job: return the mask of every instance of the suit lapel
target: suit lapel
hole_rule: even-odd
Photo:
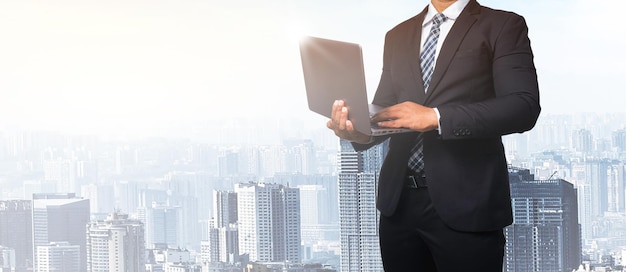
[[[458,17],[443,43],[441,51],[438,55],[436,65],[431,80],[428,93],[426,95],[425,101],[432,97],[433,93],[438,92],[437,86],[442,79],[458,48],[471,27],[477,19],[474,15],[479,13],[480,9],[480,5],[476,1],[472,0],[468,4]]]
[[[426,14],[428,9],[428,5],[424,10],[415,17],[414,23],[415,29],[412,29],[413,39],[410,40],[409,48],[408,49],[411,69],[414,76],[415,84],[417,87],[416,95],[417,93],[417,101],[421,103],[425,100],[426,95],[424,89],[424,84],[422,78],[422,73],[420,63],[420,51],[421,45],[422,25]]]

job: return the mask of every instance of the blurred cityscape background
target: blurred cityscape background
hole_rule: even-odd
[[[297,43],[303,34],[361,43],[370,98],[380,77],[384,32],[422,10],[429,1],[397,0],[338,1],[332,0],[302,1],[129,0],[125,1],[67,0],[51,1],[0,0],[0,218],[0,272],[42,271],[195,271],[381,271],[375,195],[380,164],[387,151],[384,144],[365,152],[356,152],[325,128],[325,120],[307,109]],[[515,221],[506,230],[507,244],[504,271],[625,271],[626,261],[626,117],[621,79],[626,76],[622,63],[626,62],[626,31],[620,20],[622,1],[609,0],[600,5],[593,0],[513,1],[483,0],[481,4],[518,13],[527,20],[539,78],[543,111],[535,128],[528,133],[505,136]]]
[[[328,129],[315,125],[303,126],[299,133],[309,137],[291,137],[295,122],[285,122],[285,126],[256,126],[259,122],[240,120],[193,129],[210,135],[199,140],[161,137],[129,140],[103,139],[94,135],[76,135],[39,131],[1,130],[0,137],[0,266],[5,271],[30,271],[35,264],[42,271],[63,265],[62,271],[113,271],[113,267],[122,267],[120,271],[259,271],[260,267],[274,271],[382,271],[378,242],[378,214],[375,208],[377,173],[386,151],[385,143],[365,152],[355,152],[348,143],[339,141]],[[625,184],[626,114],[573,114],[569,115],[543,115],[532,132],[506,136],[504,140],[509,161],[515,223],[507,228],[506,271],[572,271],[580,268],[598,271],[622,271],[626,260],[626,189]]]

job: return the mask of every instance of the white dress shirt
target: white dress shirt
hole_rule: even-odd
[[[469,2],[469,0],[458,0],[451,5],[442,12],[447,18],[440,26],[440,32],[436,47],[435,53],[435,57],[434,62],[436,68],[436,62],[443,43],[447,36],[454,23],[462,11],[466,6]],[[433,18],[438,12],[435,8],[431,2],[428,7],[427,13],[422,24],[422,31],[420,47],[420,52],[421,52],[428,36],[432,25]],[[440,135],[441,134],[440,121],[440,114],[437,108],[434,108],[439,124],[437,129]],[[429,90],[425,90],[426,93]]]

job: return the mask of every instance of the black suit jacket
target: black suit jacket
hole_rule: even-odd
[[[427,8],[416,16],[396,26],[387,33],[385,40],[382,76],[373,103],[388,106],[407,101],[438,108],[441,116],[440,121],[441,134],[436,131],[424,132],[424,150],[425,170],[434,207],[444,222],[452,228],[462,231],[485,231],[501,229],[512,222],[511,204],[507,165],[501,135],[529,131],[534,125],[540,113],[538,84],[526,23],[522,17],[514,13],[490,9],[479,5],[475,0],[471,0],[457,19],[446,38],[439,54],[428,92],[424,92],[419,58],[422,24]],[[417,136],[417,132],[390,136],[390,147],[380,172],[377,205],[382,214],[388,216],[394,213],[403,188],[409,154]],[[379,137],[374,143],[366,145],[353,144],[356,150],[364,150],[385,140]]]

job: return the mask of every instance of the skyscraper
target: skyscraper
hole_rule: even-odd
[[[42,246],[48,248],[43,250],[61,250],[61,248],[75,246],[80,253],[80,271],[86,271],[86,226],[89,221],[90,215],[90,211],[89,200],[75,197],[73,193],[65,194],[37,194],[33,195],[33,210],[32,214],[33,230],[33,251],[39,252],[37,247]],[[68,245],[62,244],[56,244],[60,248],[50,249],[52,242],[65,242],[69,243]],[[38,256],[35,261],[40,261],[43,257]]]
[[[338,159],[338,173],[339,195],[341,253],[340,261],[341,272],[358,272],[379,271],[383,270],[380,252],[378,231],[380,214],[376,208],[376,192],[378,184],[378,173],[385,155],[387,144],[382,144],[361,152],[356,152],[348,141],[340,140],[341,147]]]
[[[505,229],[507,241],[506,246],[506,271],[517,272],[533,271],[531,272],[571,271],[579,267],[581,263],[581,251],[580,228],[578,220],[577,192],[571,183],[561,179],[535,180],[527,169],[510,169],[510,178],[514,220],[513,224]]]
[[[214,202],[213,207],[213,211],[214,217],[212,221],[213,225],[209,227],[210,237],[209,243],[210,251],[210,255],[209,262],[215,262],[234,263],[239,254],[238,235],[237,222],[238,218],[237,211],[237,194],[234,192],[214,190],[213,193],[213,198]]]
[[[16,272],[21,272],[26,271],[27,267],[32,265],[33,254],[32,231],[32,201],[28,200],[7,200],[5,201],[0,201],[0,246],[4,246],[14,250],[15,260]]]
[[[592,203],[592,215],[595,217],[599,217],[603,216],[605,212],[609,211],[609,176],[612,166],[619,165],[619,162],[606,159],[600,160],[589,160],[585,162],[585,180],[589,185],[591,191]],[[619,194],[621,192],[615,192]]]
[[[239,240],[239,253],[248,254],[251,261],[269,262],[280,261],[301,262],[300,209],[299,189],[277,184],[253,183],[236,184],[237,201]]]
[[[218,228],[226,226],[237,223],[238,219],[237,210],[237,195],[235,192],[215,190],[213,192],[213,198],[214,202],[213,206],[214,226]]]
[[[156,203],[152,203],[152,207],[146,208],[145,216],[146,240],[147,247],[154,248],[156,244],[164,244],[175,247],[182,246],[179,238],[180,222],[180,208]]]
[[[589,153],[593,151],[594,150],[593,145],[593,137],[592,132],[586,129],[579,129],[581,130],[574,131],[572,137],[572,141],[573,149],[577,151],[585,153]]]
[[[328,201],[324,201],[323,196],[325,192],[325,188],[321,185],[314,185],[299,185],[301,202],[301,217],[302,239],[304,245],[311,245],[316,242],[324,239],[321,222],[322,215],[328,205]]]
[[[94,272],[133,272],[145,270],[145,252],[144,229],[143,223],[137,220],[128,219],[128,215],[122,214],[112,213],[103,221],[90,221],[87,232],[87,271]]]

